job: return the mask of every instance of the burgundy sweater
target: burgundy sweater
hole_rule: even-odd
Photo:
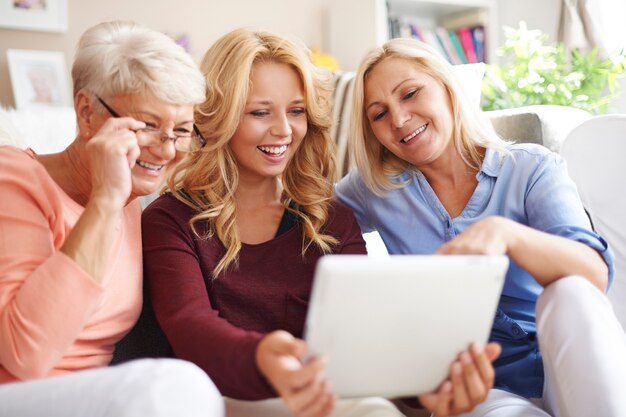
[[[244,244],[241,250],[238,267],[231,266],[214,280],[210,279],[212,270],[225,251],[224,247],[218,239],[202,240],[194,235],[188,223],[194,211],[170,195],[163,195],[144,211],[142,221],[145,274],[155,314],[177,357],[195,363],[207,372],[222,394],[235,399],[254,400],[275,397],[276,393],[256,367],[255,354],[257,345],[265,334],[274,330],[283,329],[301,338],[310,295],[315,264],[323,254],[312,245],[302,257],[302,229],[299,223],[281,235],[267,242],[253,245]],[[334,201],[325,232],[336,237],[340,243],[332,253],[361,254],[366,252],[360,229],[350,209]],[[197,230],[203,230],[202,224],[196,223]]]

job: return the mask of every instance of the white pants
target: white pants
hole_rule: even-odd
[[[465,413],[463,417],[606,417],[626,417],[626,336],[617,319],[608,298],[587,280],[577,275],[558,280],[546,288],[537,302],[537,334],[543,359],[545,378],[543,400],[530,400],[501,390],[493,389],[485,402],[476,407],[471,413]]]
[[[173,359],[142,359],[120,365],[76,372],[71,374],[30,381],[0,384],[0,417],[148,417],[222,417],[224,413],[223,401],[215,386],[201,369],[190,363]]]
[[[342,399],[337,401],[333,413],[328,417],[402,417],[403,415],[391,402],[385,399],[377,397],[359,399]],[[277,398],[259,401],[244,401],[225,398],[226,417],[293,417],[293,415],[284,404],[281,398]]]

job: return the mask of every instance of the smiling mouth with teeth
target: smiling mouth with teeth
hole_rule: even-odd
[[[428,127],[429,123],[427,123],[421,126],[416,130],[412,133],[399,141],[402,143],[407,143],[409,142],[415,137],[424,131]]]
[[[155,171],[158,171],[163,168],[163,165],[157,165],[148,163],[144,161],[138,160],[136,161],[137,165],[138,165],[144,168]]]
[[[283,145],[281,146],[257,146],[257,150],[258,149],[264,153],[273,156],[279,156],[283,154],[284,154],[287,149],[287,145]]]

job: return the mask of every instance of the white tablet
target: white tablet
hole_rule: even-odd
[[[329,255],[321,258],[316,267],[315,278],[305,328],[305,339],[311,356],[324,355],[330,359],[325,373],[333,387],[334,393],[341,397],[381,396],[386,397],[413,396],[434,391],[448,375],[449,367],[460,352],[466,350],[472,342],[487,343],[508,265],[508,257],[502,256],[393,255],[388,258],[371,258],[366,255]]]

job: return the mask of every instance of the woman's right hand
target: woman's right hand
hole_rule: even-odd
[[[92,179],[92,190],[90,198],[102,204],[112,204],[116,207],[123,207],[130,195],[132,187],[131,171],[140,153],[140,149],[135,132],[138,129],[145,127],[144,123],[128,117],[122,118],[110,118],[106,121],[95,135],[88,140],[86,147],[90,163]]]
[[[331,413],[336,399],[331,392],[329,384],[322,376],[322,371],[325,365],[325,360],[321,358],[316,358],[306,363],[302,363],[306,350],[305,342],[292,336],[288,332],[279,330],[268,334],[261,340],[256,351],[256,361],[259,369],[277,391],[289,410],[299,417],[325,417]]]
[[[500,354],[501,348],[499,344],[492,342],[487,344],[484,348],[475,343],[471,345],[469,350],[460,354],[458,359],[451,364],[449,378],[443,382],[436,392],[419,396],[420,403],[436,417],[453,416],[469,412],[485,400],[495,381],[495,372],[492,363]]]

